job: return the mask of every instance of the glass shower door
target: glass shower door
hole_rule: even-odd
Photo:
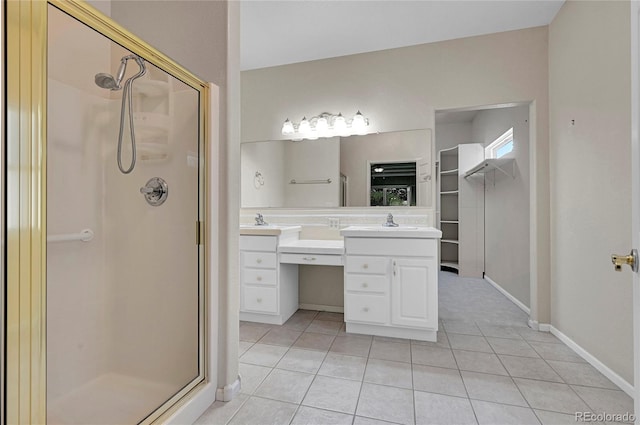
[[[49,4],[48,32],[47,217],[47,421],[52,424],[133,424],[152,419],[159,409],[204,379],[202,249],[196,240],[196,224],[202,217],[202,140],[200,116],[200,92],[154,65],[152,60],[140,57]]]

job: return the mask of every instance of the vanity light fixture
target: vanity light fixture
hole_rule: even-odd
[[[358,110],[353,118],[348,120],[340,113],[336,115],[328,113],[322,113],[309,119],[305,116],[297,125],[287,118],[283,124],[281,132],[284,136],[289,136],[295,141],[299,141],[304,139],[315,140],[321,137],[347,136],[354,135],[366,135],[369,124],[369,120]]]

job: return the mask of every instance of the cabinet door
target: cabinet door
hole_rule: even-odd
[[[437,329],[437,267],[435,258],[427,259],[392,259],[391,312],[391,324],[401,326]]]

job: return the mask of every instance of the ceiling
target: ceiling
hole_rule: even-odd
[[[241,5],[241,70],[248,70],[420,44],[545,25],[550,23],[564,2],[563,0],[508,0],[494,1],[474,0],[470,1],[388,0],[295,0],[282,1],[261,0],[242,0]]]

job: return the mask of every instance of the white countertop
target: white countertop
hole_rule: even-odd
[[[379,225],[369,225],[367,226],[351,226],[341,230],[341,235],[348,237],[392,238],[413,238],[438,239],[442,237],[442,232],[434,227],[420,226],[412,226],[386,227]]]
[[[284,243],[279,245],[279,252],[284,253],[320,254],[344,255],[344,240],[297,240]]]
[[[302,228],[299,226],[266,225],[263,226],[251,225],[240,225],[240,235],[246,235],[269,236],[278,236],[284,233],[295,232],[300,232]]]

